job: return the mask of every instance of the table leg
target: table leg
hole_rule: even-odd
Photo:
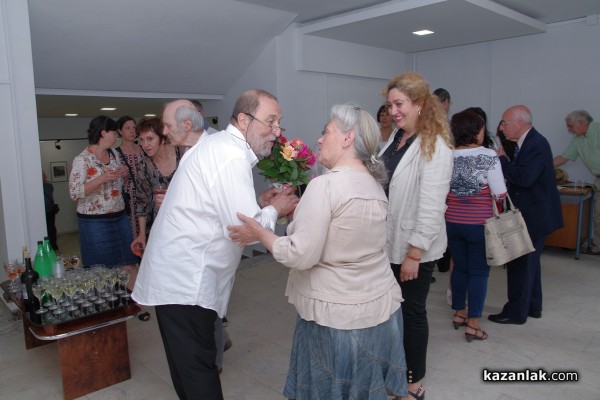
[[[581,231],[582,222],[583,210],[583,199],[584,195],[583,193],[579,195],[578,220],[577,229],[576,251],[575,258],[578,261],[580,257],[580,253]]]
[[[590,214],[589,218],[588,235],[588,246],[587,248],[591,250],[593,245],[594,227],[594,223],[595,201],[595,194],[594,189],[591,190],[590,201]]]
[[[71,400],[131,378],[126,322],[116,324],[58,340],[58,345],[62,376],[64,396],[64,400]]]
[[[55,342],[52,340],[41,340],[37,338],[31,333],[30,328],[31,324],[28,318],[22,315],[23,328],[25,341],[25,345],[26,349],[30,349],[38,347],[49,344]]]

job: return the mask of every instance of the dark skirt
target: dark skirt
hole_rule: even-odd
[[[103,264],[107,267],[111,267],[138,263],[138,258],[131,252],[130,245],[133,240],[129,218],[125,212],[92,217],[78,214],[79,240],[80,245],[81,257],[84,267],[89,267],[95,264]]]
[[[298,317],[293,340],[289,371],[283,394],[290,399],[302,400],[315,399],[387,400],[388,395],[403,396],[407,395],[406,366],[403,344],[403,325],[401,308],[385,322],[377,326],[363,329],[343,330],[325,327]]]

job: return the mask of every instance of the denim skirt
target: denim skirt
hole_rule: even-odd
[[[403,343],[403,319],[400,308],[386,322],[370,328],[349,330],[342,330],[325,327],[298,317],[293,340],[289,371],[283,394],[290,399],[303,400],[316,399],[387,400],[388,395],[407,396],[406,365]]]
[[[89,216],[77,214],[79,233],[79,239],[82,262],[85,268],[95,264],[103,264],[108,267],[113,267],[117,266],[137,263],[138,259],[132,252],[130,248],[133,237],[129,220],[127,215],[124,211],[119,213]]]

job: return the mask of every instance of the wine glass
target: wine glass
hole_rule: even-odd
[[[45,293],[45,289],[43,285],[43,284],[38,281],[32,285],[32,291],[35,297],[39,300],[40,304],[40,309],[45,309],[42,304],[43,294]]]
[[[11,281],[9,288],[8,286],[9,292],[9,293],[13,294],[18,292],[15,282],[19,274],[18,273],[18,269],[15,265],[11,263],[7,264],[5,262],[4,267],[5,271],[8,277]]]
[[[59,301],[63,294],[63,283],[59,280],[55,280],[50,283],[47,289],[52,296],[55,303],[56,308],[53,312],[58,319],[60,319],[60,313],[65,313],[60,306]]]
[[[69,256],[69,261],[71,265],[71,268],[76,269],[78,269],[80,266],[80,259],[78,254],[73,254]]]
[[[76,317],[77,315],[76,311],[78,311],[78,307],[74,305],[73,301],[73,297],[76,292],[78,289],[74,282],[67,281],[63,286],[63,289],[68,299],[69,304],[66,309],[66,310],[72,318]]]
[[[128,267],[125,266],[118,269],[117,274],[118,284],[119,282],[118,290],[115,291],[115,295],[121,296],[126,293],[127,289],[127,284],[130,278],[130,271]]]
[[[114,288],[118,281],[118,269],[114,269],[112,270],[108,270],[105,278],[108,286],[110,290],[109,294],[107,298],[108,303],[111,308],[115,308],[117,299],[119,298],[115,296],[115,292]]]

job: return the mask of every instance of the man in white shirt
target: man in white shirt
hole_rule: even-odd
[[[277,218],[292,212],[299,199],[291,193],[293,189],[277,192],[271,189],[259,197],[262,208],[257,204],[253,183],[252,168],[258,161],[257,156],[269,156],[275,140],[284,130],[279,125],[282,115],[277,99],[268,92],[254,89],[243,93],[237,100],[227,129],[212,135],[204,135],[184,154],[153,226],[132,297],[140,304],[154,306],[174,386],[180,399],[223,399],[218,370],[215,364],[216,348],[214,333],[215,320],[225,315],[242,249],[229,239],[227,226],[240,224],[237,213],[251,215],[265,227],[274,229]],[[185,129],[189,122],[173,123],[168,105],[164,115],[165,133],[170,137]]]

